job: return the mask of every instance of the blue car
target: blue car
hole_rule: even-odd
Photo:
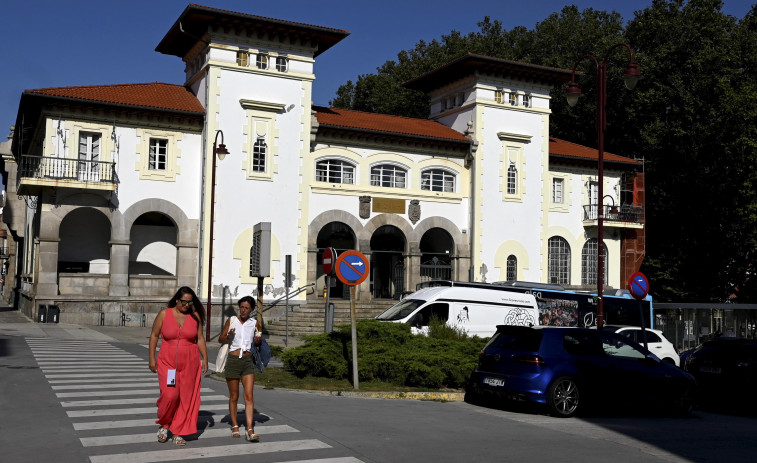
[[[696,381],[689,373],[662,361],[631,339],[605,330],[544,326],[529,327],[499,325],[494,335],[481,352],[478,366],[472,375],[467,393],[469,401],[479,400],[491,395],[514,400],[544,404],[552,415],[559,417],[570,417],[592,404],[612,405],[641,404],[663,405],[685,416],[692,412],[696,391]]]

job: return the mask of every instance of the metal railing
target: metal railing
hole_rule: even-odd
[[[94,161],[43,156],[22,155],[18,170],[17,182],[19,185],[24,178],[46,179],[106,183],[114,184],[118,182],[115,166],[115,162]]]
[[[614,206],[610,205],[603,205],[601,208],[604,220],[633,223],[644,223],[643,207],[639,206],[627,205]],[[599,218],[600,206],[596,204],[583,205],[584,215],[584,220],[596,220]]]

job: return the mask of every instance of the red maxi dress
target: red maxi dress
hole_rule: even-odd
[[[200,406],[201,372],[201,360],[197,343],[198,323],[191,314],[187,316],[183,326],[179,327],[173,313],[173,309],[168,308],[161,327],[161,335],[162,341],[157,360],[157,372],[160,388],[160,396],[157,401],[158,413],[157,424],[169,428],[174,435],[186,436],[197,433],[197,423]],[[166,386],[167,369],[176,369],[176,386]]]

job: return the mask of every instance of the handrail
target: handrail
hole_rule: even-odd
[[[288,297],[290,298],[297,295],[311,287],[314,287],[316,283],[310,283],[312,284],[305,285],[285,295],[280,297],[268,305],[264,307],[262,311],[263,313],[271,309],[277,305],[280,301]],[[307,293],[309,295],[314,293],[315,289],[313,288],[313,292]]]
[[[601,213],[603,218],[608,221],[639,223],[644,223],[643,211],[643,207],[628,204],[624,204],[619,206],[609,205],[602,205]],[[584,220],[597,220],[600,214],[600,206],[597,204],[583,205],[584,213]]]

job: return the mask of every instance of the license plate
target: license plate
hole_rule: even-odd
[[[505,380],[500,378],[485,377],[483,381],[484,383],[489,385],[491,386],[495,386],[499,387],[505,385]]]
[[[700,368],[700,372],[716,374],[720,374],[722,372],[721,368],[716,367],[702,366]]]

